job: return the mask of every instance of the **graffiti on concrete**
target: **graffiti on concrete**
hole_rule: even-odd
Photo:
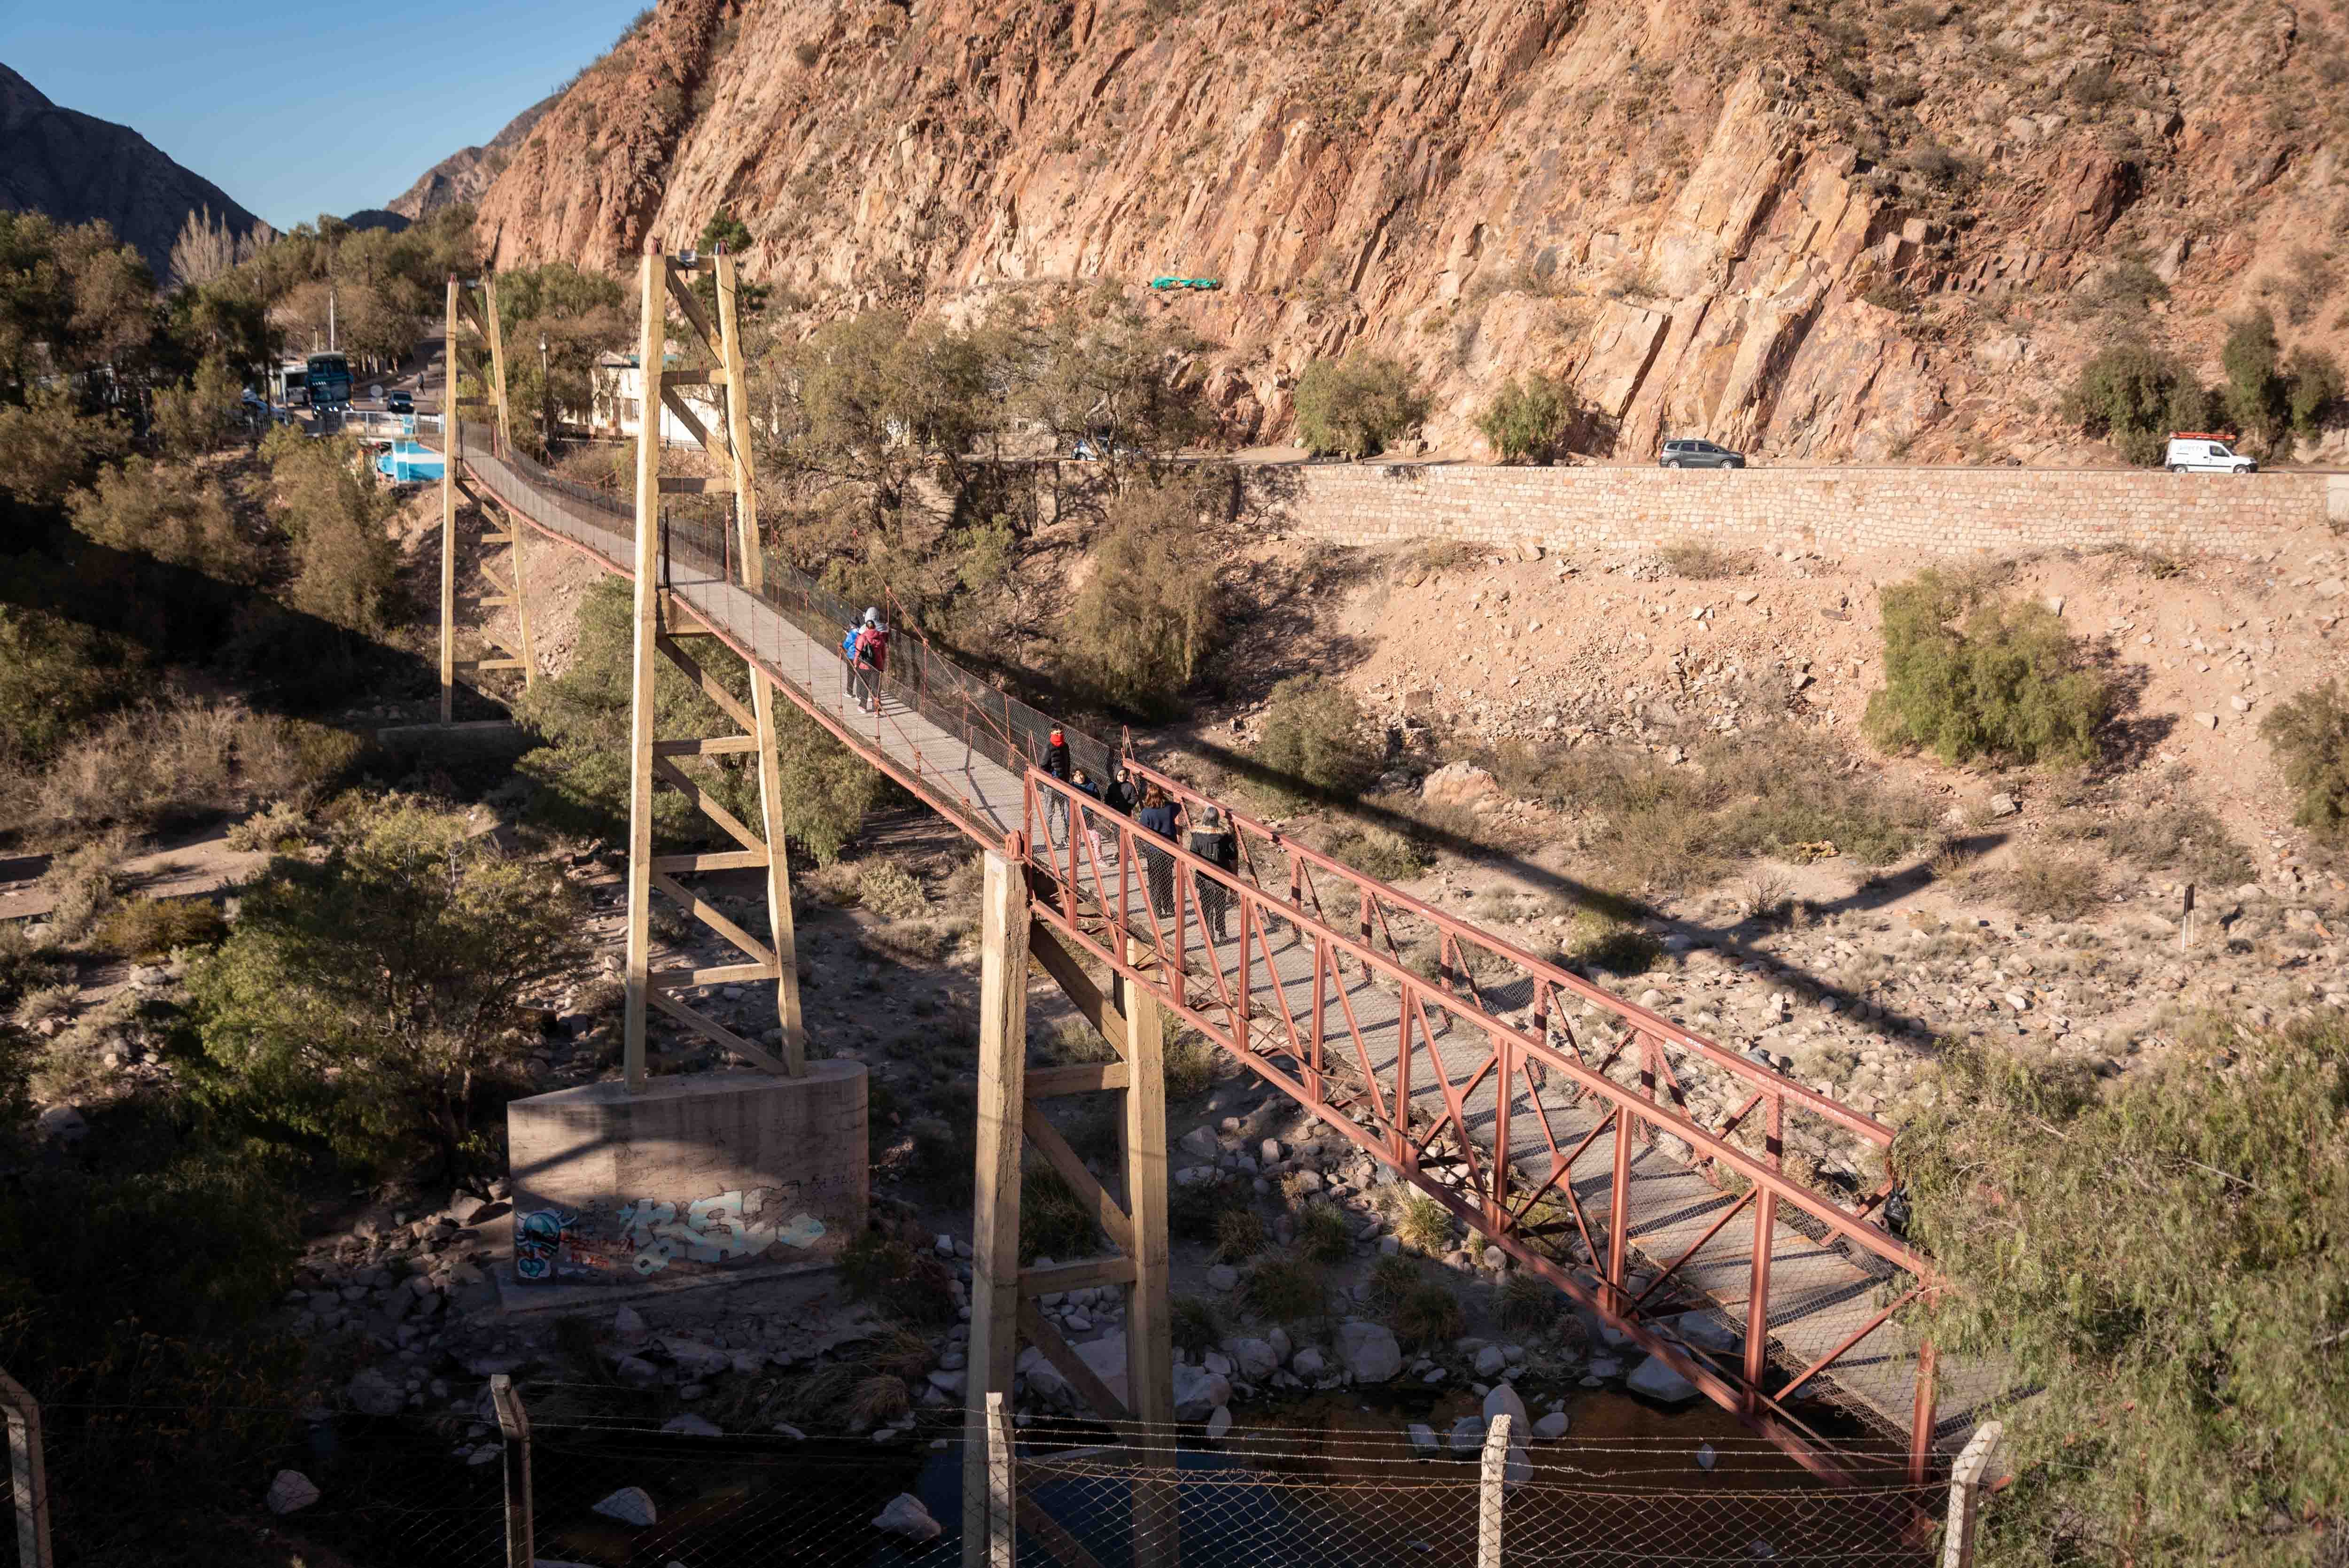
[[[577,1216],[564,1214],[556,1209],[545,1208],[517,1215],[515,1222],[515,1268],[518,1278],[531,1282],[552,1282],[568,1230]]]
[[[829,1233],[826,1223],[812,1213],[789,1206],[794,1189],[770,1187],[725,1191],[684,1202],[656,1198],[588,1204],[576,1211],[542,1206],[518,1212],[515,1221],[515,1275],[523,1283],[589,1282],[610,1283],[687,1274],[718,1273],[761,1260],[777,1260],[813,1250]]]
[[[748,1195],[737,1189],[689,1202],[681,1212],[676,1202],[645,1198],[623,1207],[616,1217],[623,1237],[635,1249],[631,1267],[644,1277],[662,1273],[679,1258],[699,1264],[723,1264],[765,1255],[778,1243],[805,1250],[826,1232],[821,1221],[802,1212],[786,1222],[759,1217],[769,1209],[768,1198],[781,1196],[773,1189],[755,1189]]]

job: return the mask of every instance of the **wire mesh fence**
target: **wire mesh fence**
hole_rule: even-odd
[[[246,1563],[258,1532],[360,1568],[496,1568],[517,1560],[597,1568],[740,1568],[773,1563],[871,1568],[964,1562],[966,1459],[1009,1482],[1009,1524],[983,1485],[975,1527],[1019,1564],[1139,1568],[1160,1563],[1247,1563],[1254,1568],[1482,1568],[1500,1564],[1926,1564],[1937,1560],[1951,1496],[1948,1483],[1833,1485],[1802,1471],[1761,1439],[1506,1440],[1498,1431],[1460,1441],[1368,1427],[1236,1428],[1211,1438],[1201,1426],[999,1425],[997,1446],[967,1437],[961,1412],[937,1412],[919,1427],[843,1433],[726,1432],[689,1418],[593,1418],[566,1406],[554,1385],[507,1437],[485,1388],[470,1408],[385,1416],[222,1408],[52,1410],[47,1454],[53,1541],[49,1563],[0,1554],[23,1568],[142,1562]],[[1853,1459],[1895,1476],[1898,1453],[1860,1447]]]

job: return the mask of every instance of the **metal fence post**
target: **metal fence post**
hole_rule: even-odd
[[[530,1447],[531,1430],[527,1413],[507,1374],[491,1377],[490,1394],[503,1439],[503,1473],[508,1568],[534,1568],[534,1529]]]
[[[989,1390],[986,1402],[986,1435],[989,1496],[988,1556],[988,1568],[1016,1568],[1016,1479],[1012,1431],[1005,1393]]]
[[[1984,1471],[2002,1433],[2002,1424],[1992,1420],[1977,1429],[1955,1462],[1951,1478],[1946,1532],[1941,1560],[1942,1568],[1970,1568],[1974,1560],[1974,1538],[1982,1490],[1982,1483]]]
[[[0,1407],[4,1407],[7,1429],[18,1560],[21,1568],[51,1568],[52,1559],[41,1429],[37,1401],[21,1386],[0,1371]]]
[[[1513,1418],[1506,1413],[1495,1416],[1488,1427],[1482,1453],[1479,1496],[1477,1568],[1503,1568],[1502,1529],[1506,1479]]]

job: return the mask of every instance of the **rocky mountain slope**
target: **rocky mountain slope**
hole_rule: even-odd
[[[478,201],[508,161],[512,150],[562,96],[556,93],[531,106],[502,129],[487,145],[463,148],[432,166],[401,195],[387,203],[385,210],[413,221],[420,221],[450,206]]]
[[[159,274],[168,272],[170,251],[189,214],[206,209],[240,237],[267,226],[213,184],[177,163],[133,129],[55,105],[21,76],[0,64],[0,209],[40,211],[67,225],[104,220],[120,239],[136,247]]]
[[[1872,8],[1791,0],[1695,8],[1636,0],[1077,0],[786,5],[759,0],[668,0],[545,113],[481,201],[481,232],[502,265],[555,257],[606,267],[655,234],[683,243],[722,205],[751,227],[753,269],[821,313],[884,302],[946,305],[1040,281],[1213,274],[1224,290],[1168,302],[1216,344],[1216,389],[1239,438],[1277,437],[1303,363],[1359,343],[1413,362],[1436,391],[1435,443],[1474,450],[1469,418],[1504,375],[1531,368],[1568,377],[1599,416],[1597,450],[1646,454],[1663,433],[1705,434],[1786,459],[2059,459],[2076,442],[2052,415],[2064,383],[2096,346],[2131,333],[2177,351],[2214,378],[2228,315],[2266,303],[2289,346],[2338,347],[2349,335],[2337,250],[2349,228],[2347,19],[2337,5],[2203,7],[2091,0],[1924,0]]]

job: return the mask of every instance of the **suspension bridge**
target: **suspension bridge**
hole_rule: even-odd
[[[483,397],[450,399],[444,518],[443,682],[453,682],[455,504],[464,495],[501,514],[518,601],[525,536],[562,543],[636,584],[626,1084],[643,1088],[647,1013],[661,1012],[772,1074],[806,1072],[782,838],[776,830],[773,701],[791,702],[985,851],[978,1171],[968,1400],[976,1424],[989,1391],[1010,1393],[1020,1340],[1034,1345],[1105,1419],[1171,1430],[1166,1130],[1160,1051],[1171,1015],[1397,1180],[1434,1199],[1489,1245],[1597,1315],[1622,1353],[1651,1357],[1823,1477],[1860,1480],[1871,1465],[1817,1429],[1820,1398],[1907,1441],[1908,1471],[1920,1480],[1961,1446],[2000,1388],[1996,1367],[1940,1359],[1903,1313],[1934,1289],[1931,1265],[1881,1220],[1897,1181],[1890,1128],[1583,977],[1356,870],[994,687],[903,626],[871,712],[851,701],[837,640],[855,614],[761,547],[731,257],[672,257],[649,248],[642,260],[644,413],[634,503],[566,481],[514,450],[507,427],[492,280],[476,307],[450,282],[450,341],[470,322],[488,339]],[[1096,778],[1123,761],[1197,820],[1212,804],[1237,833],[1239,866],[1229,872],[1144,830],[1042,769],[1046,736],[1056,727]],[[1022,1268],[1018,1249],[1020,1166],[1029,1145],[1077,1191],[1116,1250],[1105,1257]],[[1040,1295],[1104,1284],[1127,1292],[1127,1373],[1121,1396],[1035,1308]],[[1055,982],[1117,1053],[1098,1065],[1030,1067],[1024,1050],[1030,963]],[[1048,1098],[1123,1090],[1124,1168],[1120,1182],[1097,1180],[1040,1109]],[[742,948],[743,964],[654,972],[647,916],[656,890]],[[672,658],[741,728],[724,738],[655,736],[651,681],[659,658]],[[771,1052],[691,1006],[707,986],[772,979],[781,1045]],[[756,828],[727,813],[675,759],[728,752],[759,757],[764,820]],[[656,785],[680,789],[740,848],[700,854],[655,854],[650,808]],[[766,869],[770,920],[763,939],[729,920],[680,879],[745,866]],[[703,440],[721,477],[663,476],[658,410],[666,405]],[[747,664],[754,701],[746,707],[708,672],[710,639]],[[665,496],[730,497],[724,518],[669,516]],[[983,1444],[976,1444],[966,1506],[986,1518]],[[1818,1151],[1864,1181],[1829,1180],[1788,1151]],[[668,368],[672,335],[699,367]],[[715,317],[692,284],[713,278]]]

